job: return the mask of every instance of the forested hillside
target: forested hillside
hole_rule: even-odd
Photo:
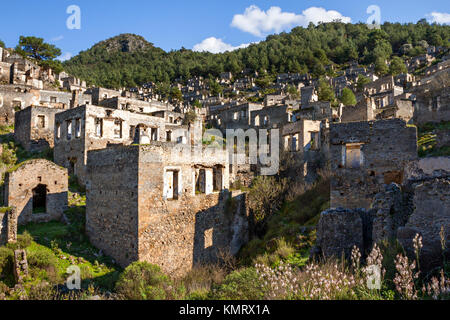
[[[168,52],[156,47],[139,36],[128,34],[118,36],[102,42],[64,63],[64,67],[69,73],[86,80],[91,84],[107,87],[131,87],[151,81],[158,82],[170,82],[179,77],[186,79],[195,76],[214,77],[223,71],[239,72],[246,68],[261,72],[266,71],[271,74],[287,72],[310,73],[319,77],[327,72],[325,67],[333,63],[339,65],[356,59],[362,64],[375,64],[377,72],[381,74],[389,72],[385,62],[395,55],[405,58],[425,53],[427,45],[442,46],[449,46],[450,26],[428,24],[424,19],[415,24],[384,23],[381,30],[371,30],[364,24],[347,24],[335,22],[315,26],[311,24],[308,28],[296,27],[289,33],[268,36],[266,40],[247,48],[221,54],[202,53],[184,49]]]

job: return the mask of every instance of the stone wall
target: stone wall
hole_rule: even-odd
[[[167,143],[152,143],[151,145],[141,146],[115,147],[102,150],[90,151],[88,155],[87,214],[87,232],[92,242],[106,254],[111,256],[123,267],[137,260],[146,261],[160,265],[165,272],[175,276],[180,276],[186,273],[196,264],[217,261],[219,249],[235,253],[248,239],[247,231],[248,225],[245,207],[245,196],[238,194],[231,195],[227,192],[229,177],[227,157],[219,157],[213,154],[182,154],[186,150],[190,151],[190,146],[180,146],[180,159],[171,154],[177,145]],[[222,171],[220,192],[213,189],[215,176],[213,172],[216,165],[221,165]],[[170,198],[167,191],[169,172],[176,172],[177,183],[173,182],[173,190],[177,197]],[[199,173],[203,169],[206,174],[206,184],[199,182]]]
[[[15,208],[2,207],[4,208],[0,208],[0,246],[10,243],[15,242],[17,238],[17,214]]]
[[[63,110],[43,107],[29,107],[25,109],[15,113],[14,139],[23,146],[26,151],[39,152],[49,148],[54,148],[54,131],[55,115]]]
[[[350,122],[369,121],[374,120],[373,110],[366,100],[367,99],[362,99],[357,105],[353,106],[343,106],[341,114],[341,122]]]
[[[55,116],[55,126],[60,128],[60,136],[55,138],[54,160],[57,164],[69,169],[69,174],[74,174],[79,178],[80,183],[84,185],[87,179],[86,173],[87,153],[90,150],[96,150],[105,148],[111,144],[123,144],[128,145],[134,143],[136,129],[139,125],[147,127],[142,135],[147,137],[148,143],[150,140],[151,128],[158,128],[157,137],[159,141],[165,141],[166,137],[165,126],[165,119],[142,114],[133,113],[129,111],[86,105],[60,113]],[[96,119],[101,120],[101,135],[98,134],[96,126]],[[68,136],[68,126],[72,126],[72,134]],[[79,121],[79,135],[76,134],[77,120]],[[116,125],[119,120],[120,126]]]
[[[369,208],[376,194],[380,191],[383,184],[394,182],[401,184],[404,179],[404,169],[407,163],[417,158],[417,129],[413,127],[407,127],[403,120],[395,119],[386,120],[332,124],[330,128],[330,150],[331,170],[333,174],[331,185],[331,207],[360,208]]]
[[[414,182],[412,187],[413,191],[413,196],[412,198],[414,209],[413,213],[409,216],[407,223],[402,227],[398,229],[397,237],[402,245],[408,253],[410,257],[415,257],[413,245],[413,240],[417,233],[423,237],[423,246],[420,260],[421,266],[425,271],[442,265],[444,255],[446,256],[447,262],[450,257],[450,174],[448,171],[447,174],[443,175],[421,181]],[[443,252],[441,241],[442,239],[446,248]]]
[[[62,214],[67,207],[68,199],[68,177],[67,170],[58,166],[51,161],[40,159],[26,161],[22,163],[13,171],[6,173],[4,187],[4,204],[8,207],[15,207],[17,211],[18,224],[26,224],[32,222],[47,222],[53,220],[59,220]],[[35,209],[36,193],[41,197],[43,209],[37,213]]]

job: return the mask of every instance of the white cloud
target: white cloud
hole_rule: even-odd
[[[300,14],[288,12],[283,12],[281,8],[275,6],[266,11],[261,10],[258,6],[253,5],[245,9],[244,14],[238,14],[234,16],[231,25],[243,31],[259,37],[263,37],[265,33],[274,32],[278,33],[289,28],[296,26],[302,26],[306,27],[311,22],[316,24],[320,22],[330,22],[339,19],[345,23],[351,23],[351,18],[343,16],[342,14],[336,11],[317,7],[311,7],[305,10]]]
[[[68,60],[72,58],[72,53],[68,52],[66,52],[63,54],[59,57],[58,56],[58,60],[62,62]]]
[[[213,37],[211,37],[202,41],[201,43],[197,44],[193,47],[193,51],[201,52],[208,51],[206,52],[217,53],[222,53],[226,51],[231,51],[239,49],[248,47],[250,44],[243,44],[239,46],[236,46],[236,47],[226,43],[221,39]]]
[[[427,15],[428,20],[432,23],[445,24],[450,24],[450,14],[448,13],[433,12]]]
[[[56,42],[64,39],[64,36],[60,35],[60,36],[55,37],[51,39],[52,42]]]

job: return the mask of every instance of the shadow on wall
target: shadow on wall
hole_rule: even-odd
[[[195,227],[193,257],[193,267],[207,263],[217,263],[224,253],[233,255],[237,254],[241,247],[248,242],[249,235],[248,230],[249,224],[248,217],[246,213],[246,194],[241,194],[234,197],[227,189],[221,193],[218,204],[206,210],[197,213],[195,219]]]
[[[60,220],[63,213],[67,206],[68,192],[54,193],[48,193],[48,188],[44,185],[40,184],[31,190],[31,193],[27,202],[23,208],[18,214],[18,225],[24,225],[30,223],[42,223]],[[30,192],[27,189],[27,196]]]

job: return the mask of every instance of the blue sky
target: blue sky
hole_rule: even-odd
[[[143,36],[149,41],[166,50],[185,48],[217,52],[232,49],[239,46],[263,40],[266,35],[288,30],[297,25],[307,24],[309,21],[323,17],[330,19],[338,17],[345,21],[358,22],[365,22],[370,15],[365,12],[370,5],[377,5],[381,11],[381,22],[416,22],[422,18],[441,23],[450,23],[450,2],[445,0],[410,1],[398,0],[321,1],[289,0],[265,1],[229,0],[189,1],[185,0],[147,1],[130,0],[124,1],[108,0],[46,0],[34,1],[2,1],[2,17],[0,21],[0,39],[10,47],[15,46],[20,35],[28,35],[39,36],[61,48],[65,57],[76,55],[79,51],[87,49],[97,42],[122,33],[135,33]],[[65,11],[69,5],[78,5],[81,11],[81,30],[69,30],[66,26],[66,21],[69,16]]]

